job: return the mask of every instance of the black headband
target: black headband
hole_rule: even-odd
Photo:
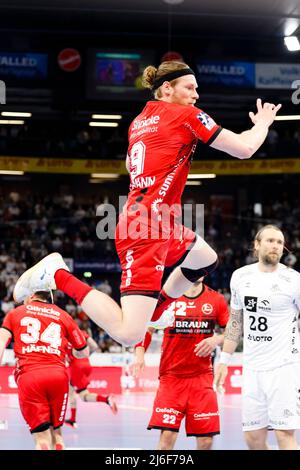
[[[184,68],[186,69],[182,69],[167,73],[158,79],[154,81],[154,83],[152,89],[155,90],[161,86],[165,81],[171,81],[182,76],[189,75],[191,75],[190,74],[195,76],[195,74],[193,70],[189,68]]]

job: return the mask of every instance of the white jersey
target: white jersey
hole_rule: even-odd
[[[300,309],[300,274],[280,263],[275,272],[263,272],[259,270],[257,263],[238,268],[233,274],[231,280],[231,308],[235,310],[243,310],[244,343],[243,358],[244,367],[254,370],[269,370],[286,364],[300,361],[300,342],[297,321]]]

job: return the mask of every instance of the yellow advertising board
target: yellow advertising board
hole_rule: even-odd
[[[126,176],[127,172],[124,160],[98,160],[63,158],[42,158],[22,157],[0,156],[0,170],[13,171],[23,171],[26,173],[56,173],[79,174],[104,173],[115,173]],[[241,160],[228,158],[227,160],[198,160],[193,162],[190,173],[214,173],[217,175],[246,175],[296,173],[300,173],[300,159],[293,158],[267,159],[259,159]]]

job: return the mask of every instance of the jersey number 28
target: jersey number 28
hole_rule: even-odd
[[[261,316],[257,318],[255,317],[250,315],[249,318],[251,320],[250,329],[256,331],[257,329],[260,331],[266,331],[268,328],[267,322],[267,318],[262,316]]]

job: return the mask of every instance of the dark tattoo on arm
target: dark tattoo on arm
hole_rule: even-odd
[[[241,310],[237,310],[231,309],[229,322],[228,323],[226,327],[225,334],[225,339],[235,342],[237,345],[240,341],[242,336],[243,330],[243,319],[242,315],[243,311]]]

